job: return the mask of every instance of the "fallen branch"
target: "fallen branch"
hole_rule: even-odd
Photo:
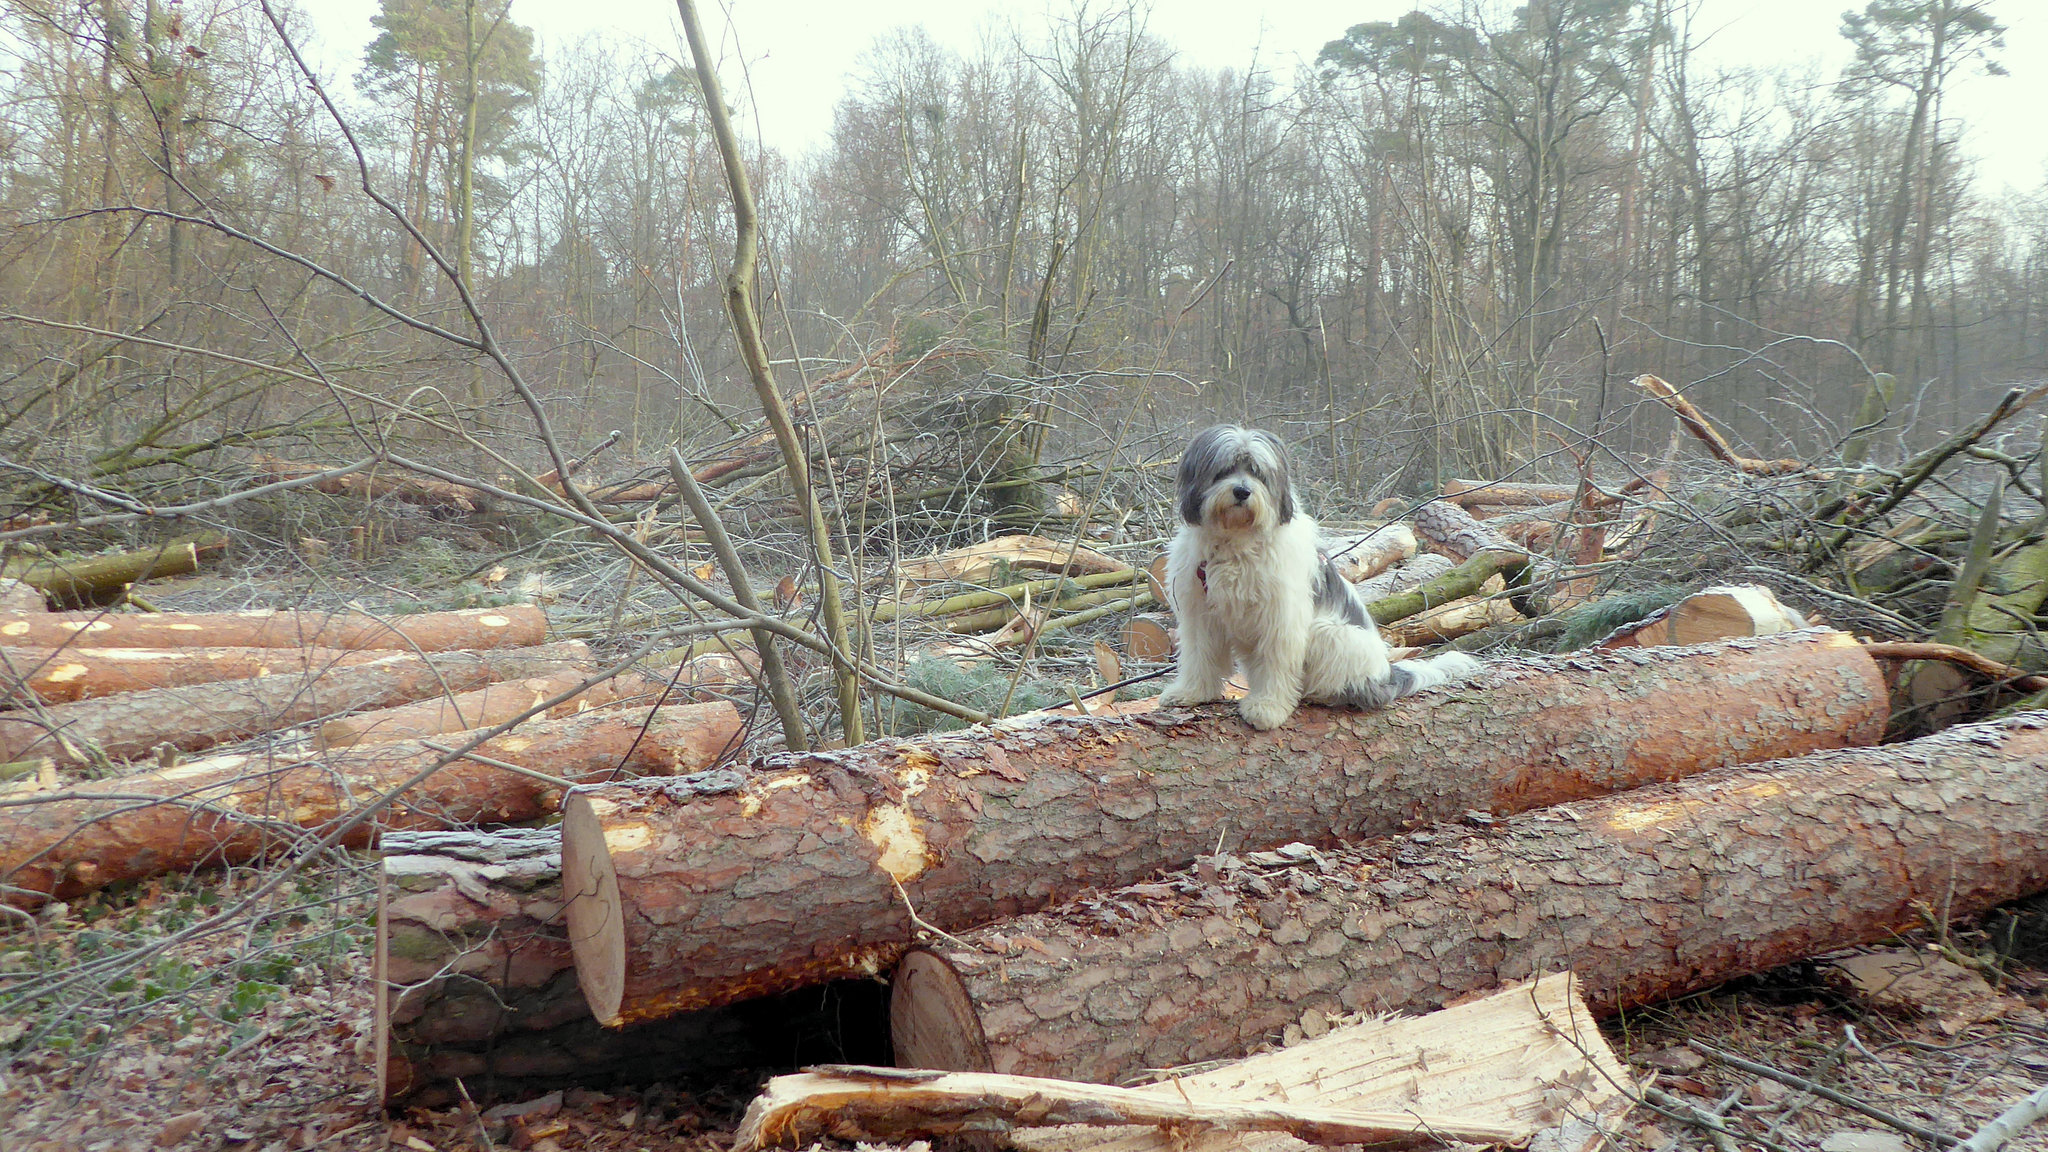
[[[1746,474],[1760,476],[1778,476],[1812,471],[1812,467],[1803,461],[1792,459],[1764,460],[1740,456],[1697,409],[1671,385],[1655,375],[1645,374],[1636,378],[1632,383],[1669,407],[1689,432],[1702,442],[1713,456],[1724,464]]]
[[[1996,681],[2009,682],[2015,687],[2030,692],[2048,690],[2048,676],[2036,674],[1998,662],[1971,650],[1954,645],[1928,642],[1887,641],[1864,644],[1865,650],[1873,659],[1897,661],[1940,661],[1964,668]]]

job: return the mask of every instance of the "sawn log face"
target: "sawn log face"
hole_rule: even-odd
[[[582,896],[570,906],[579,976],[600,1022],[618,1024],[834,978],[882,972],[911,940],[903,896],[929,922],[951,931],[1034,910],[1080,888],[1133,882],[1216,849],[1361,839],[1477,810],[1502,813],[1638,786],[1715,767],[1874,741],[1886,715],[1881,673],[1849,636],[1819,630],[1724,645],[1497,662],[1474,683],[1407,699],[1378,713],[1304,708],[1283,728],[1256,733],[1223,708],[1155,712],[1129,718],[1038,717],[955,734],[766,760],[752,773],[576,789],[565,803],[564,880]]]
[[[948,968],[960,981],[954,1000],[971,1006],[963,1025],[984,1045],[994,1071],[1091,1080],[1242,1053],[1309,1009],[1380,1012],[1434,1009],[1464,994],[1545,971],[1573,970],[1596,1012],[1665,999],[1740,975],[1915,926],[1920,901],[1962,916],[2048,885],[2048,712],[1965,727],[1906,744],[1826,752],[1522,814],[1486,828],[1444,826],[1274,869],[1214,859],[1161,881],[1097,895],[927,947],[912,956],[928,984]]]

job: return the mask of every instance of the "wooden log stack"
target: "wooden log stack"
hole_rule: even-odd
[[[1037,717],[988,730],[769,759],[750,775],[715,771],[685,780],[577,789],[564,802],[564,883],[582,895],[568,909],[580,981],[600,1022],[615,1025],[887,968],[912,940],[913,915],[949,931],[1035,909],[1081,887],[1132,883],[1226,843],[1260,848],[1297,839],[1330,845],[1476,811],[1505,813],[1683,776],[1709,768],[1874,741],[1883,723],[1887,694],[1878,668],[1849,636],[1818,630],[1710,647],[1651,649],[1496,663],[1475,682],[1366,713],[1307,708],[1274,732],[1251,732],[1227,709],[1164,710],[1130,718]]]

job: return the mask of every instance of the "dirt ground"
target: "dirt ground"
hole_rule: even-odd
[[[716,1150],[725,1148],[753,1084],[746,1081],[712,1087],[664,1082],[655,1068],[637,1085],[570,1090],[488,1107],[383,1114],[375,1107],[369,1066],[371,897],[361,861],[305,877],[253,922],[156,952],[121,979],[51,992],[38,1016],[0,1021],[0,1040],[17,1049],[0,1075],[0,1152],[82,1152],[119,1149],[363,1149]],[[1996,988],[1977,972],[1945,962],[1934,943],[1904,940],[1876,960],[1845,958],[1796,965],[1606,1022],[1606,1034],[1650,1089],[1651,1102],[1549,1145],[1551,1152],[1589,1152],[1599,1141],[1624,1152],[1716,1147],[1695,1121],[1701,1111],[1725,1116],[1721,1147],[1879,1152],[1927,1147],[1884,1123],[1799,1087],[1731,1065],[1687,1042],[1764,1064],[1910,1122],[1963,1136],[2048,1079],[2048,973],[2008,963]],[[264,877],[259,869],[181,879],[47,909],[35,922],[0,929],[0,982],[47,986],[120,949],[143,949],[242,897]],[[1961,933],[1941,944],[1968,962],[1986,954],[1983,934]],[[2048,1150],[2048,1125],[2036,1125],[2009,1147]]]

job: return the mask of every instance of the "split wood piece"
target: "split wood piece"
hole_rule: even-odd
[[[411,504],[473,512],[489,503],[489,497],[477,489],[427,477],[392,472],[367,470],[326,478],[304,486],[318,492],[367,500],[389,497]],[[251,458],[250,464],[256,481],[267,484],[307,478],[331,470],[325,466],[295,462],[268,455],[258,455]]]
[[[1413,529],[1403,523],[1392,523],[1362,535],[1324,541],[1325,553],[1336,559],[1345,578],[1354,584],[1377,576],[1398,564],[1411,560],[1417,554],[1417,541]]]
[[[1359,595],[1367,604],[1410,589],[1447,574],[1457,566],[1456,562],[1446,556],[1434,553],[1423,553],[1356,584]]]
[[[7,797],[0,805],[0,901],[31,908],[50,898],[66,899],[114,883],[212,863],[241,862],[291,842],[293,828],[319,830],[446,757],[445,741],[411,741],[294,759],[229,756],[195,761],[159,771],[79,784],[64,792]],[[538,722],[488,741],[462,759],[444,766],[343,842],[351,847],[365,844],[375,828],[420,829],[539,819],[555,812],[564,783],[705,769],[738,743],[742,722],[730,703],[715,703],[600,712]]]
[[[48,610],[47,600],[42,591],[27,583],[11,577],[0,577],[0,613],[42,613]]]
[[[494,727],[546,701],[574,689],[589,677],[582,671],[572,669],[520,679],[509,679],[451,696],[443,695],[414,703],[362,712],[321,725],[316,740],[320,748],[339,748],[368,743],[382,743]],[[544,714],[556,718],[627,700],[655,704],[668,686],[667,679],[655,680],[633,671],[592,685]]]
[[[0,574],[16,579],[63,603],[82,606],[117,597],[127,586],[154,578],[189,574],[199,570],[202,549],[214,551],[225,544],[225,537],[200,541],[186,540],[129,552],[106,555],[45,557],[9,562]]]
[[[1122,629],[1121,644],[1124,657],[1137,661],[1162,661],[1172,659],[1177,649],[1177,632],[1171,616],[1165,613],[1140,613],[1129,618]]]
[[[1392,625],[1382,631],[1388,644],[1418,646],[1441,644],[1489,627],[1521,621],[1525,618],[1508,599],[1486,596],[1456,602]],[[1553,611],[1562,606],[1552,603]]]
[[[1057,572],[1072,576],[1117,572],[1128,566],[1092,549],[1038,536],[1012,534],[899,564],[896,576],[900,586],[949,581],[987,583],[1001,572],[1029,570]]]
[[[559,877],[560,828],[385,834],[378,843],[382,851],[378,928],[374,1066],[379,1073],[379,1100],[428,1107],[454,1106],[465,1092],[479,1102],[625,1078],[700,1077],[787,1061],[789,1022],[759,1003],[684,1015],[628,1030],[603,1030],[590,1015],[574,976]]]
[[[1807,628],[1809,624],[1803,615],[1779,602],[1770,589],[1759,585],[1711,586],[1617,630],[1599,642],[1599,648],[1696,644],[1727,638],[1768,635]]]
[[[1138,1126],[1171,1127],[1201,1134],[1281,1132],[1320,1145],[1368,1144],[1380,1149],[1442,1148],[1454,1143],[1504,1144],[1526,1134],[1511,1128],[1427,1113],[1338,1109],[1265,1100],[1244,1102],[1178,1099],[1107,1085],[976,1072],[828,1065],[774,1078],[750,1105],[736,1133],[733,1152],[758,1152],[766,1148],[807,1148],[819,1139],[900,1143],[916,1139],[1071,1125],[1102,1128]]]
[[[913,1011],[935,1052],[982,1056],[987,1071],[1111,1081],[1139,1070],[1240,1054],[1309,1010],[1373,1012],[1426,1009],[1540,970],[1570,967],[1596,1014],[1668,999],[1739,976],[1912,928],[1927,905],[1959,918],[2048,886],[2048,713],[2031,713],[1894,745],[1841,750],[1701,776],[1466,827],[1447,825],[1354,848],[1296,854],[1303,863],[1211,857],[1196,868],[922,946],[899,970],[898,991],[926,1000]],[[925,1052],[899,1048],[899,1059],[925,1062]]]
[[[1324,1027],[1330,1031],[1287,1047],[1141,1088],[1145,1094],[1175,1099],[1242,1100],[1277,1099],[1331,1107],[1435,1113],[1512,1128],[1526,1134],[1621,1111],[1637,1093],[1632,1075],[1611,1050],[1567,973],[1510,985],[1491,994],[1422,1016],[1383,1018],[1333,1026],[1322,1009],[1309,1009],[1299,1016],[1305,1037]],[[1017,1133],[1010,1142],[1022,1152],[1306,1152],[1308,1145],[1287,1135],[1061,1128]]]
[[[1127,883],[1213,850],[1218,837],[1335,842],[1473,811],[1513,811],[1738,763],[1875,740],[1888,710],[1880,670],[1850,636],[1818,631],[1717,646],[1495,661],[1470,684],[1423,694],[1370,713],[1307,707],[1272,732],[1249,730],[1231,708],[1165,709],[1128,719],[1036,715],[978,729],[817,754],[768,756],[754,774],[578,789],[564,801],[565,880],[581,897],[569,909],[580,979],[600,1022],[618,1024],[888,967],[911,938],[912,916],[949,931],[1043,906],[1061,889]]]
[[[0,685],[7,685],[6,695],[16,696],[24,686],[44,703],[59,704],[151,689],[277,675],[305,675],[327,669],[356,666],[390,658],[390,650],[254,647],[184,648],[30,648],[0,647]]]
[[[352,667],[321,667],[238,680],[151,689],[0,715],[0,761],[47,755],[69,764],[138,758],[164,745],[186,753],[351,712],[382,708],[478,689],[490,683],[588,665],[591,654],[580,641],[529,648],[472,652],[386,653],[382,659]]]
[[[163,613],[130,615],[99,613],[0,613],[0,643],[40,647],[60,647],[82,642],[96,647],[163,648],[238,646],[436,651],[525,647],[543,643],[548,625],[544,612],[535,605],[525,604],[503,607],[380,617],[354,612],[279,611],[263,610],[218,614]]]
[[[1416,534],[1429,542],[1439,551],[1462,563],[1477,555],[1491,551],[1514,552],[1523,551],[1520,547],[1492,527],[1475,520],[1461,507],[1448,501],[1436,500],[1424,504],[1411,515]]]
[[[1741,456],[1735,452],[1726,440],[1697,409],[1672,385],[1651,373],[1636,377],[1632,383],[1670,408],[1685,428],[1706,446],[1711,455],[1724,464],[1746,474],[1760,476],[1777,476],[1813,471],[1806,462],[1794,459],[1763,460]]]

